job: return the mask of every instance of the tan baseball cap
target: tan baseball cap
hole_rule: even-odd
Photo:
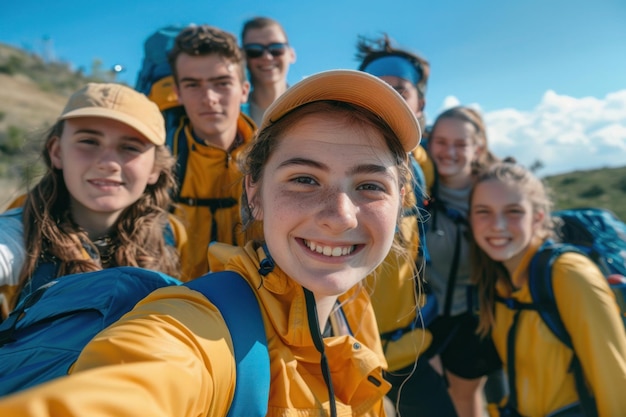
[[[361,71],[353,70],[329,70],[310,76],[295,84],[275,100],[265,112],[260,128],[261,131],[266,128],[294,109],[309,103],[325,100],[332,100],[344,102],[360,106],[379,116],[391,129],[396,135],[405,150],[409,152],[419,144],[421,137],[419,124],[413,112],[407,105],[403,97],[385,82],[377,77]]]
[[[99,117],[116,120],[132,127],[157,146],[164,145],[166,136],[164,119],[157,105],[144,95],[125,85],[112,83],[89,83],[73,94],[69,99],[66,106],[58,120],[63,120],[80,117]]]

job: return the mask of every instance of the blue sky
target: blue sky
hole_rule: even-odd
[[[315,2],[242,0],[202,1],[125,0],[89,1],[60,0],[53,2],[24,0],[4,3],[0,17],[0,42],[42,53],[46,44],[54,58],[88,70],[96,57],[107,67],[120,63],[127,69],[118,79],[133,85],[141,62],[143,42],[155,29],[170,24],[209,23],[239,35],[241,25],[246,19],[258,15],[270,16],[282,22],[297,53],[297,62],[291,67],[289,79],[292,84],[311,73],[334,68],[356,68],[355,47],[358,35],[374,37],[385,31],[402,47],[421,54],[431,62],[431,70],[426,111],[429,122],[444,108],[457,103],[478,106],[489,123],[489,137],[494,149],[501,156],[512,154],[529,163],[537,157],[546,163],[545,174],[576,169],[626,164],[626,3],[622,0],[530,0],[511,2],[488,0],[407,0],[399,1],[341,0],[319,0]]]

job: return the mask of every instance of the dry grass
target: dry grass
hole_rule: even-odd
[[[0,212],[4,212],[8,204],[12,202],[15,198],[24,192],[24,189],[20,185],[20,183],[16,180],[6,179],[0,178]]]

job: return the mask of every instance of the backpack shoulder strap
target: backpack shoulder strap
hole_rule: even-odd
[[[557,308],[553,285],[552,274],[553,264],[559,256],[566,252],[572,252],[583,253],[574,246],[563,244],[559,244],[548,241],[538,250],[531,261],[529,272],[529,288],[533,303],[537,305],[537,310],[543,320],[549,328],[560,341],[570,348],[573,347],[571,339],[562,321]]]
[[[270,361],[264,324],[257,298],[247,281],[238,273],[231,271],[225,271],[206,274],[185,284],[189,288],[200,292],[219,309],[229,329],[234,347],[237,378],[233,400],[227,416],[265,416],[267,412],[270,378]]]
[[[571,365],[574,375],[575,383],[581,406],[587,416],[598,416],[594,398],[587,387],[582,366],[574,350],[572,341],[559,314],[553,289],[552,270],[555,260],[565,252],[574,252],[586,255],[574,245],[555,243],[549,240],[539,249],[531,261],[529,273],[529,288],[533,302],[537,306],[537,310],[542,319],[557,338],[574,352]]]
[[[180,190],[182,189],[185,177],[189,153],[187,138],[185,132],[186,117],[182,116],[177,121],[176,128],[172,131],[171,144],[171,149],[172,153],[176,158],[176,165],[175,170],[176,176],[176,180],[178,184],[178,192],[180,195]]]

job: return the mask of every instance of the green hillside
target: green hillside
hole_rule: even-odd
[[[546,182],[552,190],[555,197],[556,208],[587,207],[602,207],[609,208],[621,219],[626,221],[626,166],[618,168],[610,168],[586,171],[577,171],[544,178]]]

